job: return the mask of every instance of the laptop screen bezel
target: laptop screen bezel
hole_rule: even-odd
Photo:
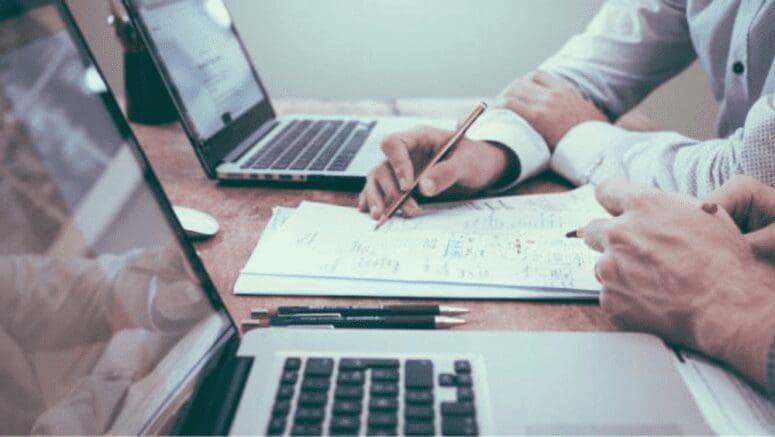
[[[167,404],[178,403],[180,399],[192,396],[190,388],[200,379],[202,370],[219,358],[225,344],[239,340],[237,327],[209,275],[173,211],[172,206],[167,196],[110,88],[106,87],[99,97],[122,138],[133,155],[146,186],[158,204],[161,212],[165,217],[174,234],[178,245],[181,249],[207,298],[215,311],[220,311],[227,318],[229,325],[218,339],[202,357],[198,365],[192,368],[189,374],[168,400]],[[65,0],[0,0],[0,22],[42,7],[51,6],[56,7],[62,19],[63,23],[82,59],[89,61],[106,84],[102,70],[96,61]],[[168,419],[159,416],[160,410],[155,417],[150,417],[141,427],[143,431],[158,427],[158,421]]]
[[[276,115],[269,96],[263,84],[236,28],[232,21],[231,30],[239,45],[240,49],[248,64],[251,72],[264,97],[262,100],[207,139],[201,140],[185,108],[185,104],[156,44],[149,31],[135,0],[123,0],[124,5],[131,20],[142,40],[178,112],[179,118],[185,132],[209,178],[215,178],[217,168],[223,161],[224,157],[246,141],[268,121],[274,120]]]

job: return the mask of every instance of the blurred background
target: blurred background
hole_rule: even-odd
[[[273,98],[298,97],[340,100],[379,99],[402,97],[492,97],[514,78],[535,69],[544,59],[561,47],[569,37],[581,31],[602,4],[601,0],[390,0],[225,0],[261,78]],[[713,137],[717,109],[702,69],[695,63],[685,72],[655,92],[638,108],[664,129],[674,130],[701,139]],[[113,90],[123,92],[121,48],[105,21],[109,12],[106,0],[68,0]]]

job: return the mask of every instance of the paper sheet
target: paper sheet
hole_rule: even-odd
[[[566,239],[563,233],[607,214],[595,203],[591,186],[583,188],[562,194],[506,197],[425,206],[423,215],[409,220],[396,217],[378,231],[373,230],[375,222],[367,215],[350,208],[307,202],[295,210],[277,209],[235,287],[237,293],[262,293],[260,282],[279,293],[308,294],[316,288],[323,294],[372,295],[370,284],[402,288],[409,295],[420,297],[515,297],[516,290],[536,294],[537,298],[547,297],[592,298],[600,287],[592,274],[597,255],[580,241]],[[331,292],[334,285],[347,291]],[[283,287],[283,277],[288,278],[289,286]]]

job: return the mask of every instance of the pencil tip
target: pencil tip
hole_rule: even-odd
[[[578,230],[574,230],[567,232],[565,235],[566,238],[577,238],[579,237],[578,232]]]
[[[437,328],[444,328],[457,326],[466,323],[465,319],[452,317],[442,316],[436,316],[435,319],[435,323]]]
[[[469,312],[469,310],[465,308],[460,307],[448,306],[440,306],[439,309],[441,314],[448,315],[452,315],[465,314]]]

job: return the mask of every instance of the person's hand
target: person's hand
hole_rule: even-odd
[[[390,203],[410,187],[419,171],[423,169],[432,157],[452,136],[455,132],[428,127],[419,127],[412,130],[387,136],[382,142],[381,147],[386,159],[368,174],[365,185],[358,199],[358,209],[363,212],[369,212],[375,220],[380,217]],[[468,195],[481,191],[491,186],[502,178],[510,177],[516,164],[511,161],[512,155],[501,147],[485,142],[480,142],[464,138],[447,154],[447,158],[437,163],[419,183],[419,191],[423,196],[430,197],[441,195],[450,197]],[[414,199],[410,198],[402,205],[402,214],[410,217],[417,214],[420,208]]]
[[[730,214],[753,249],[760,257],[775,260],[775,189],[748,176],[735,176],[710,196],[706,201],[716,203]]]
[[[705,353],[727,363],[754,381],[764,385],[767,353],[775,331],[775,266],[758,258],[749,243],[724,209],[706,213],[699,200],[687,196],[639,186],[626,181],[609,181],[598,186],[596,192],[597,199],[615,218],[594,221],[578,231],[588,245],[602,253],[594,271],[602,286],[600,305],[610,321],[619,328],[644,331],[656,334],[667,340]]]
[[[496,105],[510,110],[520,115],[537,131],[543,136],[552,151],[569,130],[577,125],[587,121],[600,121],[609,122],[608,118],[592,103],[587,100],[570,84],[544,71],[538,70],[512,82],[499,96]]]

